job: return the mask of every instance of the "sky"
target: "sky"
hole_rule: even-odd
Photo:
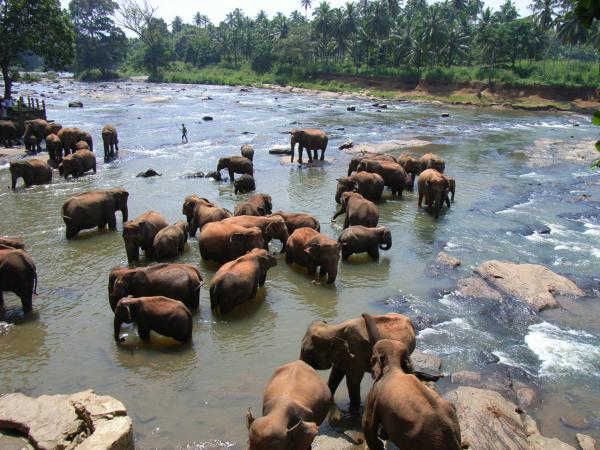
[[[195,13],[199,12],[208,16],[213,23],[217,24],[224,19],[226,14],[238,7],[243,10],[245,14],[254,17],[261,9],[265,10],[270,17],[280,11],[288,15],[295,9],[301,10],[300,0],[148,0],[151,5],[158,6],[156,15],[163,18],[169,23],[177,15],[181,16],[186,23],[191,23]],[[531,14],[528,7],[532,0],[513,0],[522,16]],[[485,5],[496,9],[505,0],[484,0]],[[329,0],[330,5],[335,7],[344,5],[348,0]],[[61,0],[62,6],[67,9],[70,0]],[[313,6],[319,5],[320,0],[313,0]]]

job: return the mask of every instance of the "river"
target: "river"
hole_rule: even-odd
[[[390,101],[386,110],[379,111],[366,99],[252,90],[248,93],[229,87],[135,83],[83,84],[65,80],[16,87],[24,94],[45,95],[49,118],[68,126],[76,126],[91,132],[101,154],[101,126],[111,122],[119,131],[121,158],[107,165],[99,159],[98,174],[65,181],[55,172],[53,184],[11,191],[7,165],[0,168],[0,234],[24,238],[38,268],[39,285],[32,318],[22,318],[19,299],[6,293],[6,311],[0,339],[1,393],[19,391],[31,395],[69,393],[89,388],[122,399],[133,419],[136,442],[140,448],[245,448],[247,437],[244,416],[249,405],[259,413],[263,389],[275,368],[298,357],[300,340],[311,320],[342,321],[365,312],[381,313],[395,311],[411,315],[420,325],[417,349],[442,356],[444,373],[481,369],[493,358],[522,369],[531,375],[542,396],[531,411],[544,433],[574,444],[574,431],[560,423],[561,414],[583,414],[590,423],[585,433],[600,439],[600,305],[598,287],[600,258],[600,172],[589,169],[587,163],[562,157],[579,142],[597,139],[598,132],[585,115],[467,108]],[[375,263],[363,258],[342,264],[334,286],[314,285],[303,269],[287,267],[282,257],[268,275],[266,285],[254,301],[224,318],[210,312],[207,286],[202,289],[200,312],[194,315],[193,346],[182,348],[171,340],[154,337],[150,343],[141,343],[133,327],[126,327],[127,343],[117,347],[112,338],[112,318],[106,290],[109,269],[127,264],[118,213],[118,232],[90,232],[67,242],[59,206],[72,195],[91,189],[122,187],[129,191],[129,218],[154,208],[173,222],[180,219],[184,196],[196,193],[230,209],[249,195],[234,195],[231,184],[183,177],[190,172],[214,170],[220,156],[239,154],[240,145],[250,142],[256,150],[254,163],[257,191],[272,195],[274,210],[311,212],[321,221],[323,234],[338,237],[343,219],[333,225],[335,179],[345,173],[351,154],[336,150],[348,137],[358,144],[392,141],[425,141],[426,146],[407,148],[418,155],[430,150],[446,158],[446,173],[457,178],[456,202],[437,219],[418,209],[416,192],[395,200],[388,192],[380,207],[380,224],[391,227],[394,246]],[[515,306],[503,307],[462,298],[454,292],[455,279],[469,275],[478,264],[490,258],[542,264],[576,281],[589,295],[583,299],[562,301],[562,308],[533,316]],[[328,164],[307,168],[288,164],[286,158],[267,154],[270,148],[290,143],[286,132],[295,127],[321,128],[329,132]],[[208,284],[218,266],[201,260],[195,237],[178,261],[197,265]],[[463,262],[456,272],[433,278],[429,266],[442,249]],[[336,394],[336,403],[344,410],[349,407],[345,385]],[[176,124],[186,123],[190,143],[181,145]],[[134,176],[149,167],[164,175],[150,180]],[[70,100],[82,100],[84,109],[67,108]],[[365,396],[371,380],[365,376],[362,391]],[[348,105],[356,105],[357,112],[346,112]]]

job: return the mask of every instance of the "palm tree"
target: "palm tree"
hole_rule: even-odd
[[[313,21],[313,25],[315,32],[319,38],[318,49],[321,55],[321,59],[327,59],[327,50],[329,42],[331,38],[332,28],[331,29],[332,19],[332,11],[327,1],[322,1],[319,5],[313,12],[314,19]]]
[[[576,16],[573,11],[569,11],[558,21],[557,30],[558,37],[560,38],[563,43],[571,45],[578,45],[588,41],[589,37],[589,31],[582,24]]]
[[[557,0],[534,0],[530,6],[530,8],[533,12],[537,23],[540,28],[546,30],[550,29],[554,24],[556,15],[555,8],[557,5]]]
[[[422,35],[422,40],[431,56],[431,67],[434,67],[438,61],[439,54],[444,47],[447,41],[447,32],[446,27],[447,25],[442,13],[442,8],[440,4],[436,3],[429,6],[423,16],[423,21],[420,27],[420,32]]]
[[[193,21],[196,26],[201,27],[206,27],[210,22],[210,21],[207,16],[202,14],[198,11],[194,16]]]
[[[301,8],[302,6],[305,10],[305,17],[307,21],[307,11],[312,5],[312,0],[301,0]]]
[[[176,34],[181,32],[183,28],[183,21],[181,17],[180,16],[176,16],[173,20],[171,26],[172,24],[172,34]]]

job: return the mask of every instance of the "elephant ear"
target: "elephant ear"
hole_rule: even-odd
[[[249,407],[246,413],[246,425],[247,429],[251,429],[250,428],[255,419],[253,415],[251,407]]]
[[[316,259],[319,255],[321,250],[321,246],[319,242],[313,242],[304,247],[304,251],[312,257]]]
[[[232,245],[237,248],[243,248],[246,242],[247,238],[247,234],[242,233],[238,232],[238,233],[232,233],[229,240]]]
[[[300,419],[298,422],[287,430],[287,436],[290,442],[290,449],[296,450],[297,449],[305,449],[310,448],[311,444],[317,435],[318,433],[318,425],[314,422],[306,422]]]
[[[348,341],[338,336],[334,336],[333,341],[333,354],[332,356],[334,361],[347,361],[355,358],[355,356],[350,350],[349,346]]]
[[[371,372],[373,380],[376,381],[382,377],[383,373],[383,369],[385,365],[385,356],[381,354],[374,350],[371,360]]]

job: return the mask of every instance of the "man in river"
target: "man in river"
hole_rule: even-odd
[[[188,143],[187,132],[187,128],[186,130],[185,124],[182,123],[182,125],[180,129],[179,127],[177,128],[181,131],[182,135],[181,139],[182,143]]]

